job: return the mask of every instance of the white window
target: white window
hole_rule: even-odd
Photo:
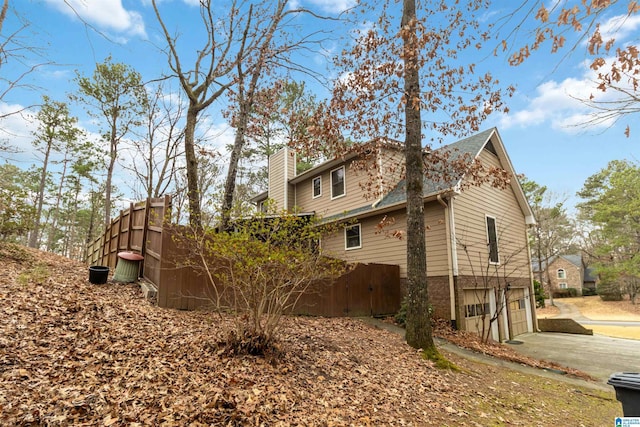
[[[498,243],[496,225],[496,220],[494,217],[486,216],[487,236],[487,243],[489,251],[489,262],[492,264],[498,264],[499,260]]]
[[[568,288],[567,283],[559,283],[559,288],[562,289],[566,289]]]
[[[348,250],[361,248],[361,228],[360,224],[354,224],[356,225],[349,226],[345,228],[345,248]]]
[[[343,196],[345,193],[345,170],[344,166],[339,168],[331,171],[331,199]]]
[[[321,177],[319,176],[315,178],[314,178],[312,182],[312,197],[315,198],[320,197],[322,193]]]
[[[564,269],[558,269],[557,272],[557,278],[562,279],[566,279],[566,273]]]

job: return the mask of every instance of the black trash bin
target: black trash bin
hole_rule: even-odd
[[[617,400],[622,403],[624,417],[640,417],[640,373],[616,373],[611,375],[607,383],[615,388],[616,396]]]
[[[89,279],[90,283],[95,284],[103,284],[107,283],[109,271],[109,267],[105,266],[90,266],[89,269]]]

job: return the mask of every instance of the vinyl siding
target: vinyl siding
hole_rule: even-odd
[[[376,198],[394,188],[404,175],[404,159],[402,151],[393,149],[384,149],[380,155],[379,160],[372,158],[366,168],[352,166],[354,161],[348,161],[316,174],[310,173],[309,177],[295,186],[295,204],[301,211],[308,212],[313,211],[323,217],[339,214],[349,210],[373,204]],[[341,166],[345,166],[345,195],[332,199],[331,194],[331,172]],[[313,179],[321,176],[321,183],[322,193],[320,197],[313,198]]]
[[[370,179],[365,171],[357,171],[348,164],[342,164],[318,174],[312,175],[307,179],[295,185],[295,203],[299,210],[305,212],[316,212],[320,217],[324,217],[342,213],[346,211],[373,203],[373,200],[367,200],[360,186],[360,182],[367,183]],[[331,196],[331,181],[330,172],[342,166],[345,167],[345,195],[332,199]],[[312,189],[313,178],[321,176],[322,193],[320,197],[313,198]]]
[[[386,219],[394,219],[394,223],[385,227],[379,232],[378,225],[384,216],[377,216],[356,221],[361,225],[361,249],[345,250],[344,230],[341,228],[333,234],[322,239],[322,245],[327,254],[351,262],[392,264],[400,266],[400,277],[405,279],[407,273],[406,258],[406,213],[403,209],[388,214]],[[428,228],[425,232],[427,252],[427,275],[432,276],[447,274],[449,270],[445,234],[444,211],[438,203],[429,203],[425,208],[425,223]],[[396,231],[400,232],[402,238],[392,236]]]
[[[286,209],[291,210],[295,204],[295,199],[294,188],[286,182],[295,176],[295,156],[290,155],[293,152],[285,148],[272,155],[269,159],[269,184],[268,197],[276,203],[277,210]],[[285,196],[288,199],[285,202]]]
[[[269,182],[268,197],[275,202],[278,210],[284,208],[284,196],[285,192],[284,181],[285,150],[282,150],[269,157]]]
[[[427,276],[439,276],[448,275],[451,269],[447,249],[447,236],[445,218],[445,209],[437,202],[430,202],[425,205],[425,229],[427,256]]]
[[[405,160],[403,151],[398,149],[383,149],[380,155],[381,176],[378,184],[382,186],[382,191],[386,193],[392,190],[397,185],[400,180],[404,179],[405,175]]]
[[[349,262],[376,263],[399,265],[401,277],[406,277],[406,240],[388,236],[395,230],[404,230],[406,226],[406,220],[403,212],[395,212],[388,217],[393,216],[397,220],[395,224],[386,228],[384,232],[376,234],[377,226],[381,220],[381,216],[366,218],[356,222],[361,225],[361,249],[345,250],[345,240],[342,226],[334,233],[322,239],[322,248],[328,255],[343,259]]]
[[[511,187],[501,190],[486,184],[479,187],[473,186],[464,190],[454,199],[455,232],[459,274],[470,276],[484,274],[487,270],[489,255],[486,224],[486,215],[496,218],[496,228],[498,239],[499,263],[500,277],[530,277],[525,219],[514,192]],[[480,156],[482,164],[502,167],[497,157],[484,149]]]

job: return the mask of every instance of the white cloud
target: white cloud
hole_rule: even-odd
[[[635,15],[629,16],[625,14],[612,17],[600,25],[600,31],[605,41],[611,38],[615,38],[619,43],[625,40],[630,36],[635,36],[640,26],[640,15]]]
[[[131,36],[136,35],[146,37],[144,22],[140,13],[135,11],[126,10],[122,4],[122,0],[102,0],[98,1],[82,0],[44,0],[50,5],[59,11],[69,16],[80,19],[103,30],[113,31],[121,35],[124,34]]]
[[[0,116],[4,116],[0,121],[0,140],[5,141],[12,147],[18,150],[17,154],[9,153],[9,154],[0,152],[0,158],[14,162],[26,167],[33,162],[35,153],[31,143],[33,139],[32,133],[37,130],[37,124],[31,114],[24,110],[24,106],[17,104],[8,104],[0,101]]]
[[[39,164],[41,155],[37,151],[33,145],[34,135],[38,130],[38,122],[34,111],[26,110],[23,105],[0,102],[0,140],[7,143],[18,151],[17,153],[6,153],[0,152],[0,159],[7,160],[20,166],[26,168],[33,164]],[[101,136],[99,133],[88,131],[81,121],[77,126],[85,132],[84,138],[89,141],[93,141],[96,144],[100,144]]]
[[[601,92],[596,86],[596,73],[589,68],[589,62],[585,61],[581,64],[582,76],[567,78],[561,81],[547,81],[537,86],[533,98],[521,101],[526,102],[526,106],[521,109],[512,109],[510,113],[500,117],[500,128],[506,128],[517,127],[522,129],[547,123],[553,129],[569,134],[574,134],[580,132],[587,122],[603,130],[613,124],[612,120],[593,122],[595,110],[587,104],[593,95],[593,100],[600,102],[607,101],[614,101],[619,94],[614,91]],[[611,63],[612,59],[608,58],[607,64]]]
[[[325,12],[330,12],[339,13],[356,6],[357,2],[356,0],[294,0],[290,2],[290,8],[295,9],[301,7],[310,6],[314,6]]]

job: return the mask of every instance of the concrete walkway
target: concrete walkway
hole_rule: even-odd
[[[640,372],[640,341],[616,338],[596,334],[592,335],[581,335],[557,333],[528,333],[517,336],[511,343],[504,344],[522,354],[540,360],[545,360],[585,372],[599,381],[598,388],[612,388],[606,383],[612,374],[620,372]],[[523,371],[537,375],[550,376],[558,379],[573,380],[557,372],[525,367],[519,364],[505,361],[458,347],[444,340],[436,339],[438,347],[476,361]],[[574,305],[555,302],[562,312],[556,317],[572,318],[580,323],[592,322],[580,313]],[[363,321],[377,328],[384,329],[404,336],[404,329],[392,324],[372,318],[362,318]],[[594,384],[578,380],[574,380],[585,385]]]
[[[554,304],[561,312],[557,315],[553,316],[553,318],[566,318],[573,319],[580,323],[582,321],[586,321],[590,320],[581,314],[577,307],[574,305],[561,302],[554,300]]]

